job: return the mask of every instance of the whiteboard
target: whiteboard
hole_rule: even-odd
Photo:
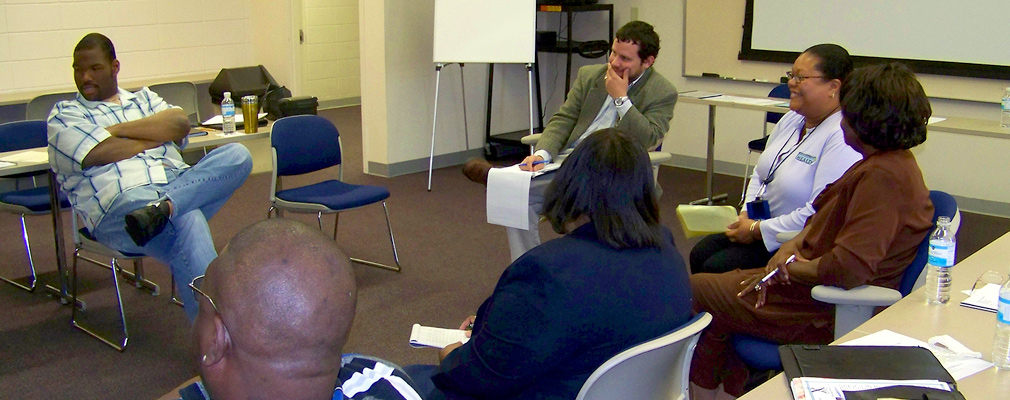
[[[1010,41],[1006,40],[1006,19],[1010,12],[1010,3],[1005,0],[978,0],[962,1],[940,0],[847,0],[843,2],[831,0],[794,2],[796,0],[755,0],[754,5],[754,25],[751,48],[774,51],[801,52],[812,44],[823,43],[840,43],[854,56],[862,56],[1003,66],[1010,65]]]
[[[536,0],[435,0],[433,58],[434,63],[474,62],[487,63],[534,63],[536,20]]]
[[[765,81],[777,84],[791,67],[791,63],[782,63],[739,60],[737,56],[740,50],[746,0],[685,0],[683,74],[689,78],[712,74],[724,79]],[[1008,81],[925,74],[916,74],[929,97],[996,103],[1001,99]],[[943,26],[936,29],[944,29],[950,34],[957,34]],[[844,46],[849,47],[845,41],[839,41]],[[830,33],[833,29],[821,29]],[[804,43],[802,47],[807,47],[811,44]],[[810,37],[804,33],[801,38]]]

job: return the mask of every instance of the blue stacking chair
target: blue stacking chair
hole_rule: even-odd
[[[768,138],[767,124],[777,124],[784,114],[780,113],[766,112],[765,122],[762,126],[763,130],[762,137],[748,142],[748,153],[743,178],[743,188],[741,194],[741,205],[746,191],[748,179],[750,175],[750,160],[751,154],[755,152],[759,153],[763,152],[766,146]],[[774,88],[769,92],[768,97],[790,99],[790,92],[787,84],[781,84]]]
[[[918,247],[916,255],[904,272],[898,290],[866,285],[847,290],[825,285],[820,285],[813,288],[811,294],[815,300],[835,304],[836,310],[834,335],[836,340],[872,317],[875,308],[893,304],[923,284],[928,253],[928,233]],[[745,363],[754,370],[783,370],[778,351],[779,344],[754,337],[743,335],[735,335],[731,340],[736,352]],[[960,222],[956,200],[950,195],[941,191],[930,191],[930,198],[934,205],[933,228],[939,216],[947,216],[953,221],[952,228],[956,234]]]
[[[336,240],[340,212],[347,211],[380,202],[384,212],[396,267],[351,257],[351,261],[365,265],[399,272],[401,269],[385,202],[390,194],[388,189],[379,186],[350,184],[343,182],[341,148],[341,142],[337,128],[327,119],[314,115],[298,115],[277,119],[271,130],[271,139],[273,167],[270,194],[271,205],[268,211],[268,219],[275,212],[280,217],[282,211],[305,213],[316,213],[319,226],[322,230],[321,214],[335,214],[334,236]],[[337,178],[305,186],[287,189],[282,188],[280,177],[299,175],[324,169],[338,165]]]
[[[30,292],[35,289],[37,276],[35,270],[29,237],[25,222],[25,215],[43,215],[52,213],[49,190],[48,186],[36,186],[29,189],[16,189],[10,192],[0,193],[0,210],[20,215],[22,235],[27,255],[30,272],[27,284],[0,276],[3,281]],[[37,148],[45,148],[47,144],[47,127],[45,121],[37,120],[29,120],[0,124],[0,152],[4,152]],[[45,171],[14,176],[22,178],[31,177],[33,182],[38,175],[45,175]],[[67,209],[70,205],[65,195],[59,191],[60,205]]]

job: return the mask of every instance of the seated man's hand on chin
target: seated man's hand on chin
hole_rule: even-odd
[[[524,171],[537,171],[545,167],[546,163],[542,157],[536,155],[532,155],[527,157],[519,164],[519,168]]]

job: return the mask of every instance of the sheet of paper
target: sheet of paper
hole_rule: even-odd
[[[969,295],[969,297],[961,302],[960,305],[971,308],[995,313],[998,302],[1000,285],[995,283],[990,283],[985,286],[980,288],[976,288],[973,292],[969,290],[962,292]]]
[[[947,350],[907,336],[899,334],[889,330],[882,330],[875,333],[840,344],[851,346],[909,346],[922,347],[931,351],[955,380],[959,380],[993,366],[993,364],[982,359],[957,355]]]
[[[755,98],[726,95],[710,98],[708,100],[741,104],[760,105],[775,105],[783,103],[783,100],[779,99]]]
[[[11,155],[3,158],[2,161],[17,163],[48,163],[48,153],[46,149],[34,149]]]
[[[530,183],[533,173],[521,170],[516,166],[504,168],[492,168],[489,173],[486,193],[487,223],[526,230],[530,229],[529,222],[529,193]]]
[[[202,125],[221,125],[223,122],[223,118],[221,115],[217,115],[203,122]],[[241,112],[237,112],[235,116],[235,120],[236,124],[244,122],[244,117]],[[257,118],[262,119],[267,116],[267,113],[259,113]]]
[[[13,162],[1,161],[0,162],[0,168],[11,167],[16,165],[17,164]]]
[[[701,99],[722,96],[722,93],[711,92],[698,90],[692,90],[690,91],[680,92],[678,96],[684,97]]]
[[[947,383],[933,380],[868,380],[846,379],[836,379],[809,377],[799,377],[792,380],[790,384],[795,400],[836,400],[845,398],[843,391],[858,391],[895,386],[911,386],[929,388],[947,391],[952,390]]]
[[[932,116],[928,118],[927,125],[928,125],[941,122],[945,120],[946,120],[946,118],[940,117],[932,117]]]
[[[423,326],[419,324],[413,324],[411,332],[409,342],[412,347],[428,347],[443,348],[451,344],[459,342],[466,343],[469,339],[465,334],[466,331],[458,329],[449,329]]]

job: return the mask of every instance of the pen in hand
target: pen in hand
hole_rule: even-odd
[[[755,285],[754,290],[761,290],[764,284],[771,280],[779,271],[779,268],[776,268],[770,272],[766,275]],[[791,263],[796,260],[795,255],[791,255],[785,262],[784,265],[787,265]]]
[[[545,164],[549,162],[545,160],[542,160],[538,161],[534,161],[532,164],[534,165]],[[521,166],[526,166],[529,164],[527,163],[522,163],[518,165]]]

